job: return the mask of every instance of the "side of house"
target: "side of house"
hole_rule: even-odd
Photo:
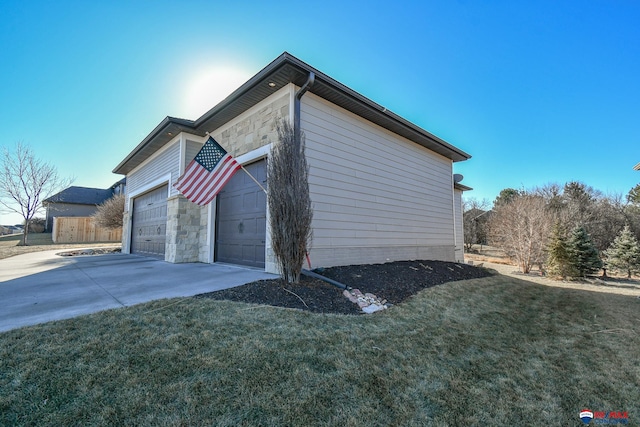
[[[469,155],[388,111],[290,55],[285,53],[226,99],[196,121],[166,117],[113,171],[127,176],[127,188],[122,251],[158,257],[170,262],[225,262],[262,268],[277,273],[277,267],[270,245],[266,195],[245,172],[239,171],[210,205],[200,207],[188,201],[173,186],[210,134],[263,185],[267,186],[266,166],[272,145],[277,142],[277,123],[280,119],[295,121],[297,116],[306,138],[306,153],[310,168],[310,188],[314,217],[312,225],[314,238],[309,257],[314,267],[419,259],[461,260],[462,254],[462,236],[461,193],[469,188],[453,182],[453,162],[468,159]],[[306,93],[299,89],[314,79],[314,83]]]
[[[302,101],[302,128],[306,134],[307,156],[310,166],[310,189],[314,212],[312,261],[321,265],[376,263],[392,260],[415,259],[437,259],[453,261],[455,257],[452,175],[452,161],[445,157],[370,122],[313,94],[306,94]]]

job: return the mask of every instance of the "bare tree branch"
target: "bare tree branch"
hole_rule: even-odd
[[[118,194],[107,200],[98,206],[96,213],[92,216],[95,224],[101,227],[104,227],[110,229],[116,229],[122,227],[123,223],[123,215],[125,202],[125,198],[123,194]]]
[[[313,216],[309,191],[308,178],[309,170],[304,151],[305,147],[304,135],[296,133],[288,122],[281,120],[278,124],[279,142],[273,147],[268,164],[268,180],[269,184],[267,193],[270,216],[270,224],[272,240],[272,248],[277,259],[283,279],[290,283],[298,282],[305,256],[310,245],[312,232],[311,223]]]
[[[542,265],[545,259],[545,250],[552,223],[552,217],[549,215],[545,201],[542,197],[529,194],[516,196],[511,200],[495,208],[489,225],[491,241],[500,247],[512,258],[517,262],[523,273],[528,273],[534,265]]]
[[[59,176],[57,170],[54,166],[35,157],[32,149],[28,146],[18,142],[12,152],[4,146],[2,156],[2,163],[0,167],[0,205],[7,210],[20,214],[25,222],[23,244],[28,244],[27,238],[30,222],[42,208],[41,201],[54,194],[70,184],[73,179],[64,179]]]

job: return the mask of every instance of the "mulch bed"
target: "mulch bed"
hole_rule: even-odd
[[[381,264],[342,266],[313,270],[317,273],[365,293],[371,293],[393,305],[403,302],[423,289],[449,282],[491,276],[491,272],[485,269],[463,264],[438,261],[402,261]],[[291,308],[320,313],[329,313],[355,315],[362,314],[361,309],[344,296],[341,289],[318,279],[303,276],[298,284],[287,284],[278,279],[257,281],[238,287],[195,296],[198,298],[207,298]]]
[[[74,250],[58,253],[55,255],[68,257],[73,256],[85,256],[106,254],[117,253],[121,253],[121,248],[102,248],[88,249]]]

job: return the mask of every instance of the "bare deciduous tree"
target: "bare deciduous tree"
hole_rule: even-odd
[[[6,209],[20,214],[24,220],[24,231],[22,245],[28,245],[28,235],[30,222],[42,207],[42,201],[70,184],[73,179],[62,179],[54,166],[37,158],[30,147],[19,142],[13,151],[3,148],[2,163],[0,167],[0,204]]]
[[[305,155],[305,139],[303,134],[297,134],[287,121],[281,120],[278,124],[279,143],[274,144],[268,163],[268,179],[269,184],[267,194],[270,217],[272,248],[277,259],[283,279],[290,283],[298,282],[305,257],[311,241],[312,232],[311,223],[313,215],[309,191],[308,178],[309,170]]]
[[[496,207],[489,221],[489,228],[492,243],[502,248],[508,256],[515,260],[523,273],[529,273],[533,265],[543,265],[545,258],[545,250],[553,220],[547,209],[546,202],[542,197],[530,194],[516,196],[511,200]]]
[[[123,194],[115,195],[98,206],[97,211],[92,216],[93,220],[96,225],[110,229],[116,229],[122,227],[123,223],[123,215],[125,202],[125,198]]]

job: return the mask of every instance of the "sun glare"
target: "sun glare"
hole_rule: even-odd
[[[181,110],[185,118],[196,119],[209,110],[229,95],[251,77],[249,72],[240,68],[233,67],[209,66],[201,69],[193,73],[192,77],[187,80],[186,86],[184,92],[183,104]]]

